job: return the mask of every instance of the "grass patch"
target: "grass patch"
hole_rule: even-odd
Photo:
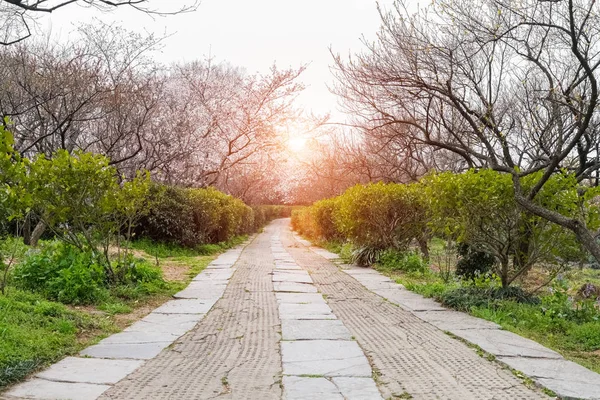
[[[36,370],[58,360],[67,355],[74,354],[95,341],[100,337],[116,331],[114,326],[109,319],[104,316],[87,314],[83,312],[70,310],[62,304],[45,300],[41,296],[12,289],[4,296],[0,296],[0,388],[20,380]]]
[[[247,238],[247,236],[238,236],[228,241],[215,244],[205,244],[197,246],[193,248],[184,247],[176,244],[168,243],[160,243],[154,242],[146,238],[139,239],[131,243],[131,248],[133,249],[142,251],[155,258],[189,257],[206,256],[213,255],[240,244],[244,242]]]

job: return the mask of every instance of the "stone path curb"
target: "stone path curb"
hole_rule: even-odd
[[[378,295],[410,312],[420,319],[438,328],[479,347],[486,352],[495,356],[497,361],[528,376],[539,386],[551,390],[563,399],[600,400],[600,375],[580,365],[565,359],[558,353],[535,342],[508,331],[502,330],[500,326],[492,322],[471,316],[465,313],[449,310],[433,300],[407,290],[401,285],[394,282],[387,277],[374,270],[350,265],[341,265],[342,271],[351,276],[368,289]],[[324,249],[318,247],[294,233],[294,238],[314,252],[328,260],[339,261],[339,256]]]
[[[40,372],[27,381],[15,386],[1,397],[8,399],[35,399],[54,400],[59,399],[82,400],[95,400],[114,385],[128,376],[196,326],[222,296],[226,286],[236,269],[234,266],[245,247],[254,238],[250,238],[247,242],[223,253],[210,263],[205,270],[195,277],[188,287],[173,296],[175,300],[170,300],[120,333],[109,336],[98,343],[83,350],[78,357],[68,357]]]
[[[271,237],[271,249],[276,265],[272,278],[277,298],[282,329],[281,351],[282,355],[284,400],[383,400],[372,377],[372,369],[362,350],[343,323],[335,316],[322,295],[318,293],[308,272],[298,266],[291,255],[285,250],[278,232]]]

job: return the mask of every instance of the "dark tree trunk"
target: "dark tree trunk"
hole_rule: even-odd
[[[33,247],[37,247],[40,238],[45,231],[47,227],[46,223],[42,220],[40,220],[37,224],[33,231],[31,235],[30,241],[30,245]]]

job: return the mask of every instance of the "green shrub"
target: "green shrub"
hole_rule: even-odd
[[[539,299],[529,294],[519,287],[513,286],[504,288],[500,287],[482,288],[474,286],[460,287],[443,293],[439,299],[443,304],[451,308],[461,311],[471,311],[472,308],[479,307],[493,308],[499,303],[506,300],[524,304],[539,304]]]
[[[422,239],[427,232],[425,207],[420,194],[418,185],[409,185],[376,183],[367,185],[358,185],[347,190],[336,202],[338,209],[335,214],[336,228],[349,240],[358,247],[368,247],[382,250],[387,249],[405,250],[414,239]]]
[[[337,228],[336,221],[335,221],[338,210],[338,201],[335,199],[327,199],[316,202],[310,209],[311,217],[314,222],[314,233],[315,239],[327,241],[330,240],[338,240],[343,237],[341,233]]]
[[[429,269],[428,265],[420,255],[413,252],[401,252],[394,250],[386,250],[381,253],[378,262],[381,267],[386,270],[396,270],[411,273],[426,273]]]
[[[40,292],[47,298],[69,304],[89,304],[101,301],[107,297],[106,287],[107,279],[104,266],[98,261],[98,257],[89,252],[82,251],[75,247],[61,242],[55,241],[44,244],[40,251],[29,254],[14,270],[14,284],[23,289]]]
[[[357,264],[358,266],[365,267],[371,266],[378,262],[382,252],[382,250],[368,246],[364,246],[353,250],[351,259],[353,263]]]
[[[473,279],[478,276],[485,274],[491,270],[495,262],[495,257],[481,251],[478,251],[468,244],[464,243],[459,243],[457,247],[457,252],[460,257],[456,266],[456,275],[457,275],[466,279]]]
[[[188,200],[187,192],[183,189],[171,186],[155,184],[150,187],[149,212],[141,218],[136,227],[137,237],[140,238],[146,237],[156,242],[171,243],[177,244],[188,247],[193,247],[200,243],[200,239],[194,229],[195,228],[191,204]]]

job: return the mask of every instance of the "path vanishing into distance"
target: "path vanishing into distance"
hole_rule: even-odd
[[[522,371],[540,386],[546,387],[567,398],[600,398],[600,376],[531,341],[502,330],[495,324],[442,308],[439,304],[410,292],[373,270],[340,265],[331,261],[335,256],[295,236],[289,227],[289,220],[276,220],[242,246],[222,254],[182,292],[131,327],[88,348],[78,357],[68,357],[3,395],[8,399],[259,399],[317,400],[440,399],[549,399],[548,392],[526,384],[506,366]],[[466,342],[477,344],[480,349],[469,346]]]

